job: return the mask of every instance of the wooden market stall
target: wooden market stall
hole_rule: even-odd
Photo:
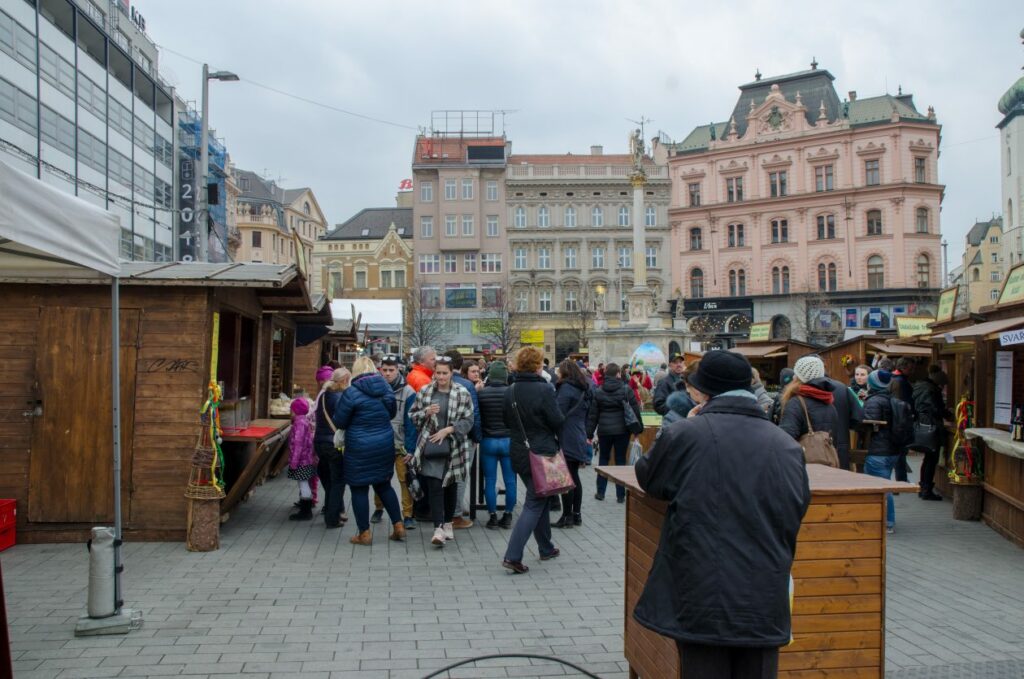
[[[1012,541],[1024,546],[1024,443],[1010,440],[1010,422],[1017,408],[1024,408],[1024,300],[1021,295],[1008,295],[1005,285],[999,304],[981,309],[979,313],[938,322],[932,325],[933,360],[943,366],[949,378],[947,393],[948,405],[952,411],[962,402],[972,404],[972,416],[959,433],[956,427],[948,428],[946,448],[936,481],[947,494],[968,496],[974,488],[980,498],[980,518],[989,526]],[[1007,286],[1013,283],[1018,267],[1007,278]],[[965,515],[960,518],[979,518]]]
[[[312,312],[305,282],[294,266],[251,264],[125,263],[121,279],[121,380],[123,469],[121,479],[125,533],[130,539],[183,540],[186,530],[186,488],[200,430],[199,411],[208,396],[212,359],[216,357],[214,376],[223,386],[222,422],[226,433],[243,433],[266,417],[269,400],[281,384],[290,385],[296,323],[291,314]],[[18,501],[18,537],[23,542],[83,541],[94,524],[112,521],[111,418],[111,301],[108,283],[86,273],[64,278],[42,278],[34,271],[0,271],[0,490],[0,495]],[[226,493],[243,493],[236,483],[258,480],[258,474],[244,475],[252,458],[225,445]],[[256,445],[281,431],[255,437]]]
[[[799,358],[816,352],[819,348],[814,345],[796,340],[776,340],[772,341],[741,342],[736,344],[730,351],[741,354],[749,360],[752,366],[758,370],[766,387],[777,387],[780,372],[784,368],[793,366]]]
[[[854,337],[831,345],[817,352],[825,364],[827,374],[840,381],[849,382],[857,365],[864,364],[871,366],[876,357],[883,354],[895,360],[901,357],[907,357],[922,365],[928,363],[931,356],[931,348],[926,339],[916,338],[900,339],[893,335],[876,335],[872,334]],[[853,363],[848,367],[844,366],[843,359],[846,355],[853,358]]]
[[[815,465],[808,465],[812,500],[800,531],[792,573],[794,580],[793,643],[781,649],[779,677],[795,679],[806,677],[858,677],[880,679],[884,676],[885,622],[885,561],[886,557],[885,492],[917,492],[917,486]],[[640,626],[631,616],[652,566],[668,504],[647,498],[638,486],[634,467],[597,467],[598,473],[627,487],[626,523],[624,648],[632,679],[666,679],[679,677],[679,657],[675,641]]]

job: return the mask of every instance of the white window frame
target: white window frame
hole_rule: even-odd
[[[573,206],[567,206],[564,211],[565,228],[573,228],[577,226],[577,209]]]
[[[563,254],[563,263],[565,269],[577,269],[578,265],[577,248],[573,246],[569,246],[564,249]]]
[[[486,200],[491,202],[498,201],[498,182],[495,180],[487,180],[486,185]]]
[[[657,212],[655,206],[645,206],[645,214],[644,218],[646,227],[653,227],[657,226]]]
[[[433,238],[433,216],[420,216],[420,232],[421,238],[427,239],[428,238]]]
[[[452,253],[447,253],[443,255],[443,272],[446,274],[457,273],[457,255]]]
[[[514,264],[513,268],[516,270],[526,270],[528,267],[528,256],[526,248],[516,248],[514,251]]]
[[[445,215],[445,237],[457,237],[457,217],[454,215]]]
[[[419,257],[419,265],[418,269],[420,274],[440,274],[440,254],[421,254]]]
[[[619,269],[631,269],[633,265],[632,262],[632,246],[619,246],[617,249],[617,261]]]
[[[628,227],[630,219],[630,210],[628,206],[620,206],[618,213],[618,226],[623,227]]]
[[[502,253],[482,253],[480,259],[480,269],[482,273],[502,273]]]
[[[596,246],[591,248],[591,268],[596,269],[605,269],[605,248],[602,246]]]
[[[517,312],[524,313],[528,312],[529,306],[529,291],[526,290],[519,289],[515,291],[515,307]]]
[[[550,313],[552,309],[552,290],[542,290],[538,292],[538,312],[543,313]]]
[[[474,190],[472,178],[464,178],[461,182],[461,194],[462,200],[473,200]]]
[[[446,201],[452,201],[457,199],[457,181],[454,179],[445,179],[445,193],[444,197]]]
[[[551,270],[551,250],[547,247],[542,247],[537,249],[537,269],[547,270]]]
[[[645,249],[645,264],[648,269],[658,268],[658,248],[655,246],[647,246]]]
[[[514,209],[514,228],[525,228],[527,225],[527,219],[525,207],[519,206]]]
[[[487,237],[499,237],[499,224],[497,215],[488,215],[486,218],[486,233]]]
[[[461,233],[463,237],[472,237],[474,234],[474,215],[462,215],[461,222]]]
[[[537,224],[539,228],[550,228],[550,209],[546,206],[540,206],[538,209],[538,220]]]
[[[577,312],[579,309],[578,296],[576,290],[566,290],[564,294],[563,306],[565,311],[570,313]]]
[[[433,203],[433,183],[429,181],[424,181],[420,183],[420,202],[427,203]]]
[[[592,208],[591,216],[592,220],[592,226],[597,227],[604,227],[604,212],[603,208],[599,206],[596,206]]]
[[[464,273],[476,273],[477,269],[477,253],[464,253]]]

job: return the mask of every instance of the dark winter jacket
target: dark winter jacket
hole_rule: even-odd
[[[452,376],[453,382],[461,385],[469,391],[473,405],[474,417],[474,426],[470,434],[470,439],[475,442],[479,442],[482,437],[482,432],[481,417],[477,392],[474,384],[470,380],[457,373]]]
[[[941,387],[928,379],[922,379],[914,384],[911,404],[914,411],[916,420],[924,424],[942,425],[947,411],[945,405]]]
[[[869,428],[870,436],[867,448],[867,455],[887,456],[900,454],[900,450],[892,444],[891,437],[892,411],[891,396],[885,391],[872,391],[864,403],[864,420],[884,421],[888,424]]]
[[[898,372],[894,372],[892,376],[890,387],[890,394],[909,404],[913,404],[913,388],[906,376]]]
[[[561,382],[557,385],[556,394],[556,401],[564,420],[559,439],[565,458],[582,462],[589,462],[591,455],[587,445],[587,423],[590,410],[593,406],[594,397],[591,388],[582,389],[576,384],[568,382]]]
[[[789,580],[800,524],[811,498],[801,445],[772,424],[755,401],[741,397],[720,396],[707,403],[699,415],[668,426],[650,452],[635,464],[639,485],[649,497],[669,503],[653,565],[633,615],[640,624],[663,635],[694,644],[752,647],[779,647],[790,640]]]
[[[554,388],[542,377],[535,373],[516,373],[515,384],[505,392],[504,422],[510,433],[510,449],[512,466],[515,473],[525,478],[531,476],[528,451],[524,438],[524,430],[534,453],[548,455],[556,453],[559,448],[558,436],[564,420],[557,406]],[[519,419],[513,409],[513,397],[517,403]]]
[[[316,424],[315,429],[314,444],[324,444],[333,445],[334,435],[334,431],[330,426],[327,421],[324,410],[328,413],[334,412],[343,392],[325,391],[322,396],[318,399],[316,410]]]
[[[633,392],[620,378],[606,378],[601,386],[595,390],[595,400],[589,412],[587,426],[588,437],[592,439],[595,432],[600,436],[614,436],[628,433],[624,418],[624,406],[628,402],[640,420],[641,414],[640,405]]]
[[[344,467],[346,482],[350,486],[364,486],[389,480],[393,475],[395,452],[395,437],[391,422],[396,410],[395,395],[390,385],[378,373],[360,375],[354,378],[350,387],[343,391],[334,413],[334,423],[345,431],[345,444]]]
[[[783,407],[779,422],[779,426],[795,440],[799,440],[803,436],[809,432],[807,419],[808,415],[814,431],[826,431],[831,433],[834,445],[839,439],[839,418],[835,406],[809,396],[802,396],[807,409],[807,416],[801,406],[798,395],[794,395]],[[833,392],[833,385],[826,377],[809,381],[807,385],[827,392]]]
[[[482,437],[487,438],[507,438],[511,435],[504,419],[505,394],[509,387],[505,384],[487,383],[483,389],[478,393],[478,398],[482,431]]]
[[[845,383],[830,378],[826,378],[833,386],[834,405],[838,418],[838,428],[836,434],[835,443],[840,463],[840,468],[848,471],[850,460],[849,454],[850,448],[850,430],[863,420],[863,408],[859,400]]]
[[[668,406],[666,402],[668,398],[673,392],[684,388],[684,382],[682,377],[669,372],[662,380],[658,382],[654,392],[653,401],[654,408],[657,413],[663,416],[668,413]]]

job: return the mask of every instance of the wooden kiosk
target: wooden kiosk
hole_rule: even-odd
[[[746,357],[753,367],[757,369],[765,386],[777,386],[780,372],[784,368],[793,366],[799,358],[817,352],[818,348],[811,344],[795,340],[777,340],[773,341],[740,342],[728,350]]]
[[[917,486],[815,465],[808,465],[812,500],[800,531],[793,571],[795,598],[793,617],[794,643],[781,649],[779,677],[794,679],[817,677],[825,679],[880,679],[884,678],[885,574],[885,492],[917,492]],[[630,679],[674,679],[679,677],[679,657],[675,641],[646,629],[631,616],[648,576],[659,541],[667,504],[647,498],[638,487],[634,467],[598,467],[596,472],[627,487],[626,529],[624,649],[630,668]]]

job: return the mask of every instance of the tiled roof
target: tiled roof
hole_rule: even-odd
[[[967,241],[970,246],[978,246],[984,241],[990,228],[994,226],[1002,228],[1002,220],[999,216],[989,220],[976,222],[969,231],[967,235]]]
[[[379,240],[386,235],[391,224],[395,224],[399,236],[404,239],[411,239],[413,235],[412,227],[413,217],[413,208],[365,208],[345,222],[336,226],[332,231],[322,237],[322,240]]]
[[[272,202],[281,202],[275,191],[273,186],[254,172],[245,170],[236,169],[234,172],[235,181],[240,190],[239,198],[243,200],[250,199]]]
[[[881,96],[859,99],[849,103],[848,115],[851,126],[855,126],[877,122],[887,122],[891,120],[894,109],[901,120],[906,119],[927,122],[927,116],[920,114],[914,107],[911,95],[903,95],[895,96],[886,94]]]
[[[506,146],[506,140],[502,137],[490,137],[468,138],[421,135],[416,140],[414,151],[413,165],[419,163],[428,164],[448,163],[455,164],[467,162],[467,148],[477,146]],[[504,160],[491,162],[504,163]]]

